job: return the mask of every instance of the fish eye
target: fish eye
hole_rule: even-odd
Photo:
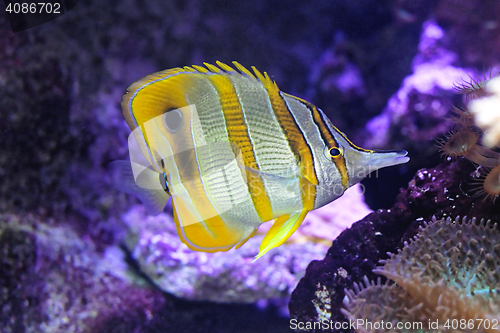
[[[334,147],[329,150],[330,157],[331,156],[333,158],[338,158],[342,153],[340,149],[336,147]]]
[[[182,116],[181,112],[177,109],[171,109],[166,111],[164,118],[164,122],[167,129],[171,132],[175,132],[181,127],[182,121]]]

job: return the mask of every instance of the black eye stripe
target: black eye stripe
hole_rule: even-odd
[[[331,157],[337,157],[341,155],[341,151],[338,148],[334,147],[329,150],[329,152]]]

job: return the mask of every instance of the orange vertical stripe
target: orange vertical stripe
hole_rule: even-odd
[[[273,111],[284,133],[287,138],[292,151],[293,151],[301,168],[301,171],[305,179],[300,178],[300,186],[302,193],[303,210],[313,210],[316,194],[316,185],[318,184],[312,153],[301,130],[292,115],[281,95],[279,89],[275,83],[271,81],[267,75],[265,77],[253,67],[255,73],[264,86],[269,96]]]
[[[230,142],[237,145],[241,151],[242,156],[245,167],[258,171],[259,169],[256,159],[241,105],[233,85],[228,76],[222,75],[210,75],[209,78],[218,93],[226,124],[226,128]],[[273,219],[273,214],[270,199],[266,190],[262,179],[257,172],[246,170],[247,186],[255,208],[260,218],[263,222]],[[235,155],[240,153],[235,151]]]

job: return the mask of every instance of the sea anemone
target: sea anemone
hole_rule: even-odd
[[[469,103],[469,107],[471,114],[473,114],[476,125],[481,128],[484,132],[483,144],[489,148],[500,145],[500,76],[487,82],[485,89],[487,93],[487,97],[474,100]]]
[[[485,193],[486,191],[487,196],[493,196],[495,200],[500,194],[500,165],[492,169],[485,178],[484,184],[483,186]]]
[[[441,152],[441,156],[447,156],[453,158],[461,157],[471,153],[478,145],[479,135],[478,133],[468,128],[459,128],[451,131],[446,135],[444,139],[440,139],[437,145]]]
[[[421,227],[416,237],[408,243],[396,254],[391,254],[390,259],[380,262],[385,265],[373,271],[385,276],[396,283],[383,285],[365,281],[365,287],[354,285],[354,291],[347,290],[344,304],[346,308],[343,312],[350,320],[360,319],[376,321],[384,320],[392,323],[412,320],[421,321],[425,332],[425,325],[438,320],[440,332],[447,331],[446,324],[454,321],[476,322],[480,319],[491,322],[500,320],[500,232],[496,223],[456,218],[456,219],[437,220],[433,218],[432,222]],[[453,330],[457,332],[473,331],[478,332],[498,331],[485,326],[474,326],[474,329]],[[362,328],[357,332],[389,331]],[[397,332],[411,332],[416,331],[411,329],[401,330]]]
[[[367,324],[362,327],[358,326],[356,332],[366,332],[377,331],[376,328],[371,330],[367,323],[378,324],[385,322],[385,328],[391,327],[394,329],[398,322],[415,323],[423,323],[424,325],[428,323],[428,318],[432,318],[432,310],[423,306],[419,303],[407,292],[402,288],[396,284],[381,284],[380,277],[375,284],[372,280],[370,282],[365,275],[363,283],[353,283],[353,290],[345,290],[346,296],[344,300],[345,309],[340,310],[351,321],[355,322],[359,319],[363,319]],[[379,332],[384,330],[378,330]]]
[[[481,166],[486,167],[490,167],[492,168],[498,166],[500,163],[500,153],[496,152],[485,147],[481,145],[476,145],[465,154],[464,157]]]
[[[500,194],[500,154],[496,148],[500,143],[500,77],[495,77],[491,76],[482,80],[474,80],[454,86],[457,92],[466,94],[466,99],[473,99],[468,106],[462,104],[453,108],[452,112],[456,114],[452,119],[455,124],[454,129],[443,138],[438,140],[437,148],[441,151],[441,155],[451,159],[466,158],[478,165],[477,178],[473,181],[475,196],[485,196],[485,199],[491,198],[494,202]]]
[[[475,194],[473,195],[480,196],[484,196],[484,200],[491,198],[494,203],[500,194],[500,165],[499,165],[489,170],[484,174],[480,175],[476,182],[477,187],[475,189]]]
[[[470,76],[470,81],[464,81],[460,83],[454,83],[453,90],[457,93],[465,95],[466,100],[471,100],[477,98],[488,96],[491,93],[486,89],[485,89],[489,81],[500,74],[500,72],[494,75],[493,75],[491,70],[489,74],[485,74],[483,78],[474,79]]]
[[[446,137],[438,140],[437,146],[441,152],[441,156],[446,156],[455,159],[460,157],[464,157],[481,166],[493,168],[500,164],[500,153],[494,151],[483,146],[479,143],[481,135],[480,131],[473,127],[461,128],[463,127],[457,127],[444,136]]]
[[[457,115],[456,117],[451,117],[452,121],[456,123],[458,126],[463,127],[469,127],[474,126],[474,120],[473,122],[474,117],[468,109],[466,104],[460,102],[458,105],[453,106],[452,110],[450,111]]]

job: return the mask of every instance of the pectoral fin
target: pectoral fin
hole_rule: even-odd
[[[256,260],[273,248],[279,246],[285,242],[295,231],[300,225],[304,219],[308,211],[302,210],[304,211],[299,212],[289,215],[285,215],[280,217],[276,219],[273,225],[267,233],[264,238],[260,247],[260,250],[258,254],[255,258]]]
[[[159,174],[151,169],[139,165],[141,172],[137,179],[134,178],[134,174],[132,170],[133,163],[129,161],[114,161],[109,164],[108,169],[111,173],[114,179],[114,186],[120,191],[137,196],[146,208],[147,215],[157,215],[162,212],[170,196],[162,187],[160,183]]]

